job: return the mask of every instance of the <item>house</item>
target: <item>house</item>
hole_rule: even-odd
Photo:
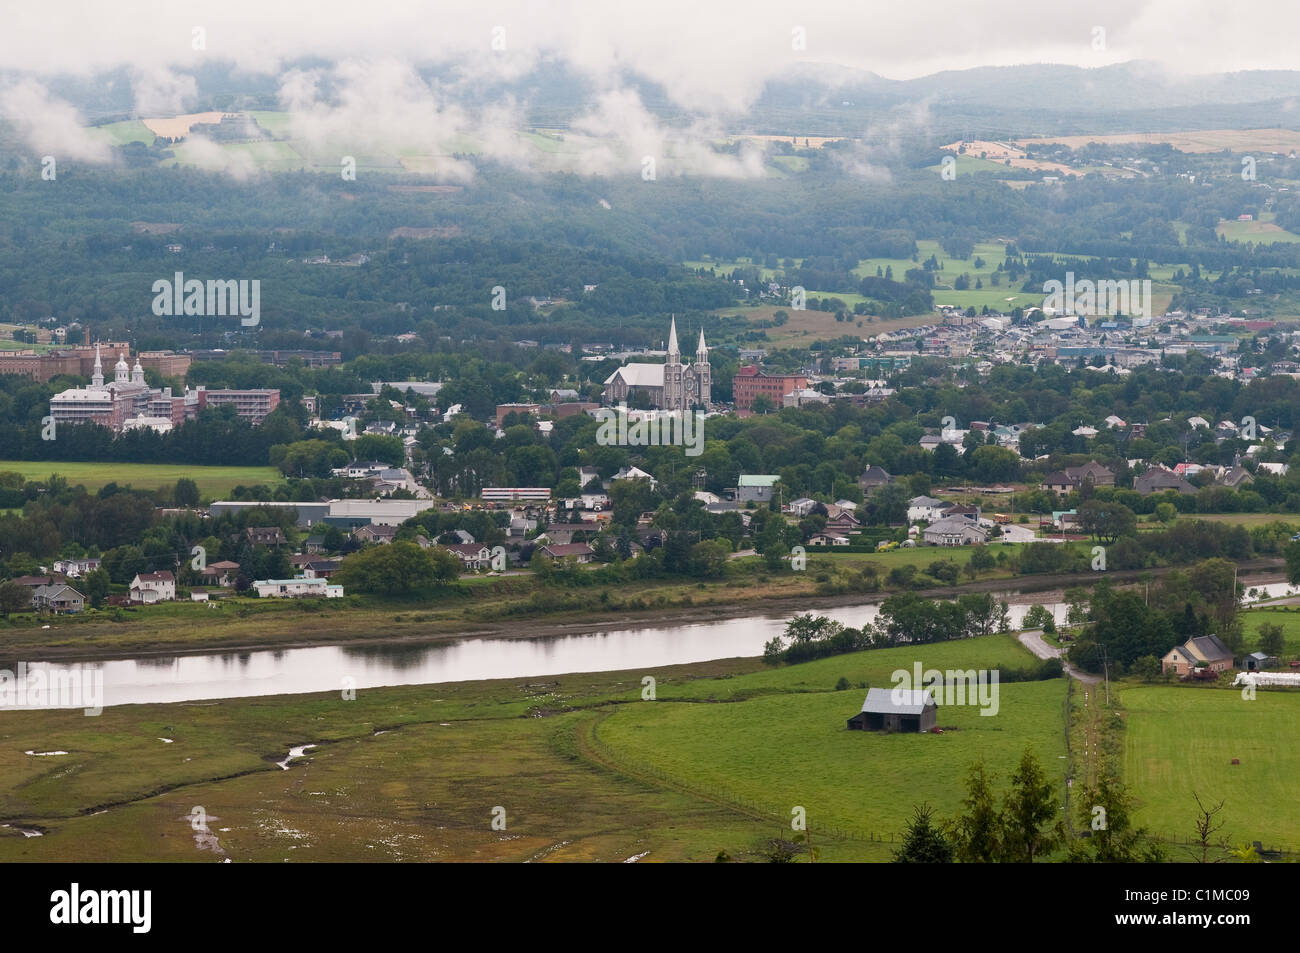
[[[779,475],[741,474],[738,478],[736,499],[738,503],[743,504],[748,502],[763,503],[769,502],[773,497],[773,487],[779,480]]]
[[[848,719],[847,728],[851,730],[915,733],[931,731],[935,726],[937,721],[937,706],[930,691],[920,690],[869,688],[860,713]]]
[[[1266,669],[1278,667],[1280,663],[1278,657],[1268,655],[1260,651],[1256,651],[1242,658],[1240,668],[1246,671],[1262,671]]]
[[[137,574],[132,581],[129,588],[131,602],[147,604],[174,600],[176,595],[175,578],[172,572],[164,570],[154,573]]]
[[[315,579],[328,579],[340,569],[342,560],[327,560],[318,560],[308,563],[303,569],[302,574],[304,578]]]
[[[943,501],[929,496],[921,495],[908,500],[908,509],[907,516],[909,522],[933,522],[943,517],[944,511],[950,505]]]
[[[311,554],[318,554],[325,551],[324,540],[324,535],[314,535],[307,538],[304,545],[306,553]]]
[[[1166,492],[1172,490],[1185,495],[1195,494],[1197,489],[1184,479],[1173,472],[1160,468],[1151,468],[1134,479],[1134,490],[1141,495]]]
[[[484,545],[475,543],[476,544],[451,544],[442,547],[456,555],[461,560],[465,570],[478,570],[490,565],[492,557],[490,548]]]
[[[1209,635],[1191,639],[1185,643],[1170,650],[1162,659],[1162,672],[1172,672],[1181,677],[1189,676],[1195,668],[1203,667],[1213,672],[1227,671],[1233,664],[1233,654],[1216,635]]]
[[[252,545],[278,546],[286,542],[285,536],[279,527],[248,527],[245,531],[245,536]]]
[[[792,501],[789,505],[789,511],[791,515],[802,518],[810,514],[816,505],[816,501],[810,498],[803,497]]]
[[[1243,488],[1254,483],[1254,476],[1238,463],[1232,467],[1225,470],[1215,483],[1232,489]]]
[[[542,547],[541,552],[550,558],[557,560],[570,560],[580,563],[591,563],[593,550],[587,543],[571,543],[569,544],[550,544]]]
[[[260,598],[289,598],[312,597],[341,598],[344,594],[344,587],[340,585],[332,585],[321,579],[313,579],[301,577],[289,579],[255,580],[252,585]]]
[[[53,568],[55,572],[60,573],[70,578],[79,578],[89,572],[99,569],[102,564],[102,560],[98,558],[83,558],[81,559],[64,559],[55,561]]]
[[[960,516],[943,518],[927,526],[922,534],[925,544],[940,546],[958,546],[970,544],[983,544],[987,539],[987,532],[975,522]]]
[[[238,562],[224,560],[208,564],[199,574],[206,584],[220,586],[229,586],[238,574],[241,568]]]
[[[651,490],[655,489],[658,481],[649,473],[637,467],[628,467],[624,466],[611,479],[611,481],[628,480],[634,479],[639,480],[643,479],[649,481]]]
[[[869,497],[879,488],[891,482],[892,476],[881,467],[874,465],[869,465],[858,479],[858,484],[865,497]]]
[[[32,592],[32,605],[39,610],[45,610],[56,613],[75,613],[83,610],[85,603],[85,597],[79,592],[66,584],[57,583],[38,587]]]
[[[846,546],[850,545],[850,541],[848,537],[834,533],[822,533],[811,536],[808,541],[809,545],[816,546]]]
[[[381,545],[393,542],[398,531],[398,527],[376,524],[362,526],[352,532],[351,536],[359,542]]]
[[[827,533],[838,534],[857,534],[861,532],[861,521],[851,512],[845,510],[827,520],[824,529]]]
[[[1075,490],[1086,484],[1097,486],[1113,487],[1115,483],[1115,473],[1093,460],[1083,466],[1066,468],[1047,475],[1040,489],[1063,494]]]

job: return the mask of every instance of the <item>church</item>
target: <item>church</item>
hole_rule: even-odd
[[[694,364],[682,364],[674,316],[671,323],[666,362],[662,364],[630,363],[616,370],[605,382],[603,400],[610,405],[626,402],[633,393],[641,392],[647,396],[652,407],[664,410],[690,410],[698,407],[707,411],[711,410],[711,370],[703,331],[701,328]]]

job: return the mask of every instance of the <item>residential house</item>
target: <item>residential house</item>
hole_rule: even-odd
[[[1066,468],[1047,475],[1040,489],[1063,494],[1076,490],[1086,484],[1101,487],[1113,487],[1115,483],[1115,474],[1094,460],[1082,466]]]
[[[344,586],[335,584],[329,584],[323,579],[297,577],[290,579],[255,580],[252,585],[260,598],[291,598],[312,597],[341,598],[344,594]]]
[[[940,546],[956,546],[985,543],[987,539],[987,532],[975,522],[961,516],[942,518],[926,527],[922,534],[923,540],[926,544]]]
[[[32,603],[35,608],[61,614],[81,612],[84,607],[86,599],[82,594],[70,586],[60,583],[37,587],[32,594]]]
[[[1166,492],[1172,490],[1184,495],[1191,495],[1197,492],[1196,488],[1186,480],[1171,471],[1162,468],[1154,467],[1137,476],[1134,481],[1134,490],[1141,495]]]
[[[173,572],[164,570],[160,572],[137,574],[132,581],[129,588],[131,602],[147,604],[174,600],[176,595],[175,578]]]
[[[227,586],[231,585],[242,568],[238,562],[224,560],[208,564],[199,574],[206,585]]]
[[[933,522],[942,518],[949,504],[937,498],[921,495],[908,500],[908,509],[907,516],[909,522]]]
[[[70,578],[79,578],[89,572],[99,569],[102,564],[102,560],[98,558],[81,558],[79,559],[66,559],[56,560],[53,567],[56,573],[60,573]]]
[[[1214,634],[1191,639],[1184,643],[1171,649],[1162,659],[1162,672],[1172,672],[1181,677],[1189,676],[1195,668],[1202,667],[1214,672],[1221,672],[1230,669],[1233,664],[1233,654],[1221,640]]]
[[[364,543],[381,545],[393,542],[399,527],[374,524],[358,527],[351,535],[360,543]]]
[[[870,497],[876,490],[892,481],[892,476],[880,466],[869,465],[858,479],[858,484],[865,497]]]
[[[248,527],[245,531],[245,536],[252,545],[276,546],[285,544],[286,539],[280,527]]]
[[[822,533],[815,534],[809,538],[808,543],[813,546],[829,546],[833,547],[846,546],[850,546],[850,539],[846,536],[835,533]]]
[[[557,560],[570,560],[580,563],[591,563],[594,550],[587,543],[572,543],[570,544],[549,544],[542,547],[541,552],[550,558]]]
[[[462,561],[463,567],[467,570],[479,570],[491,565],[491,549],[483,544],[451,544],[443,547],[457,556]]]

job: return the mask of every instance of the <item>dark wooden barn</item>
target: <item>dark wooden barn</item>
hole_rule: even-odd
[[[871,688],[868,692],[860,712],[848,720],[848,729],[855,730],[894,732],[926,732],[934,728],[937,720],[937,706],[930,692],[922,690],[886,689]]]

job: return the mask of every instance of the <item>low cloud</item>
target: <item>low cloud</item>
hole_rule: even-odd
[[[72,105],[51,95],[44,85],[33,79],[26,79],[0,91],[0,115],[14,126],[25,143],[37,154],[54,156],[58,160],[67,159],[97,163],[110,162],[112,154],[108,144],[93,131],[86,128],[82,117]]]

